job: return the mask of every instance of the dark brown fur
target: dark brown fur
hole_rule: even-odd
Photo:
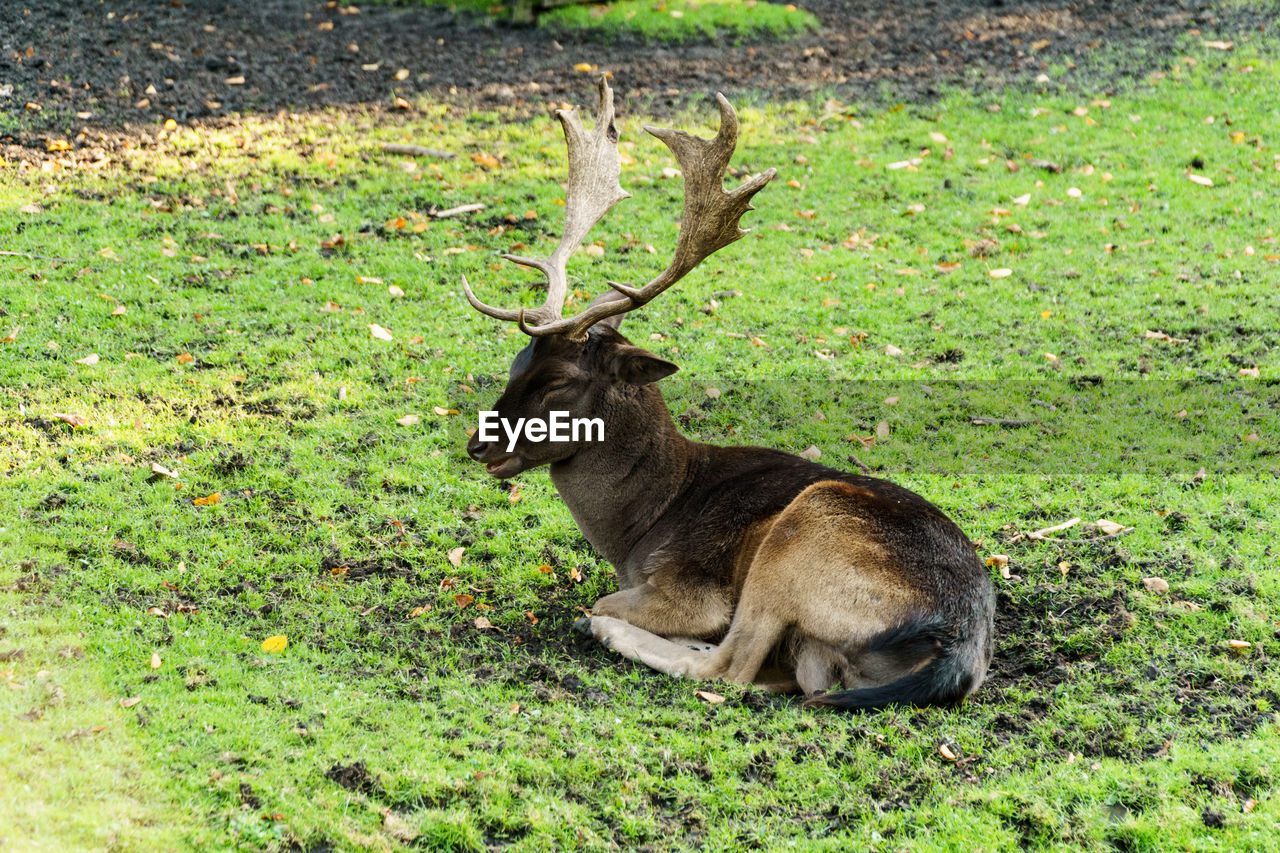
[[[775,450],[752,447],[720,447],[689,441],[678,433],[655,382],[677,368],[628,342],[612,319],[594,326],[584,342],[557,335],[536,338],[516,357],[508,385],[495,407],[502,417],[545,417],[552,408],[605,421],[604,443],[520,443],[512,454],[472,437],[468,452],[501,478],[544,464],[584,535],[617,569],[620,591],[598,600],[586,628],[603,643],[662,672],[699,678],[719,677],[810,694],[812,703],[846,708],[955,703],[978,686],[991,658],[994,599],[990,579],[967,537],[938,508],[914,493],[890,482],[839,471]],[[839,684],[847,690],[818,695]]]

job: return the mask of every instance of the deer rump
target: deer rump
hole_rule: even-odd
[[[656,384],[678,366],[633,344],[618,331],[622,318],[662,294],[709,256],[744,236],[738,220],[776,173],[769,168],[726,191],[723,180],[738,137],[738,117],[725,97],[717,94],[721,126],[713,140],[670,129],[646,128],[673,152],[683,177],[684,201],[676,245],[669,265],[640,288],[617,282],[573,316],[563,317],[568,290],[567,264],[595,223],[629,194],[622,190],[612,90],[601,77],[595,127],[586,131],[575,110],[557,111],[566,136],[569,166],[563,236],[549,257],[503,256],[544,276],[548,296],[539,307],[508,309],[485,305],[461,279],[467,301],[485,316],[517,324],[532,339],[512,363],[508,383],[494,407],[499,418],[515,423],[565,413],[602,422],[604,441],[520,439],[506,446],[475,432],[467,453],[502,480],[544,465],[586,539],[617,568],[621,590],[600,599],[579,626],[605,645],[668,674],[723,679],[809,694],[813,704],[850,708],[957,702],[981,682],[991,657],[994,601],[991,580],[966,536],[942,512],[920,496],[886,481],[843,473],[778,451],[756,448],[722,448],[689,441],[676,429]],[[817,695],[839,684],[845,691]]]
[[[676,495],[650,532],[619,565],[620,592],[600,599],[578,627],[627,657],[671,675],[751,683],[776,692],[804,692],[812,705],[849,709],[877,709],[893,704],[953,704],[981,683],[992,655],[993,589],[969,539],[941,511],[917,494],[887,481],[845,473],[782,452],[761,448],[725,448],[689,443],[696,460],[690,467],[687,489]],[[823,694],[839,684],[847,690]]]

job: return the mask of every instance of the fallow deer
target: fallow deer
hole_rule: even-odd
[[[672,150],[683,175],[685,196],[676,247],[669,266],[642,288],[608,281],[609,288],[575,316],[562,317],[568,285],[566,263],[601,216],[630,194],[622,190],[612,89],[601,78],[596,126],[587,132],[573,110],[558,111],[567,141],[569,169],[563,237],[548,258],[504,256],[508,261],[540,271],[547,281],[546,303],[530,310],[493,308],[477,299],[464,276],[462,286],[470,305],[492,318],[516,323],[533,340],[517,354],[495,409],[502,418],[545,418],[553,409],[604,421],[604,441],[518,441],[511,446],[472,435],[467,452],[501,480],[544,464],[585,538],[616,568],[619,591],[600,598],[579,626],[606,646],[664,673],[700,679],[721,678],[809,696],[809,704],[848,709],[957,703],[981,683],[991,658],[994,600],[991,579],[970,541],[942,511],[915,493],[884,480],[846,473],[780,451],[754,447],[717,447],[688,440],[677,431],[655,382],[675,372],[678,366],[630,343],[618,330],[622,316],[652,300],[710,255],[748,233],[738,226],[752,199],[776,174],[772,168],[726,192],[723,178],[737,140],[737,113],[719,94],[720,130],[711,141],[677,130],[646,127]]]

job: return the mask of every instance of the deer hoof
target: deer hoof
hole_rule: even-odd
[[[579,634],[586,637],[594,637],[591,624],[591,617],[581,617],[573,623],[574,630]]]

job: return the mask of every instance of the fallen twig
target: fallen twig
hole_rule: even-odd
[[[0,250],[0,256],[11,257],[18,257],[35,260],[46,260],[70,263],[72,259],[60,257],[38,255],[24,252],[4,250]]]
[[[1094,544],[1103,542],[1130,534],[1134,532],[1136,528],[1132,527],[1128,527],[1113,533],[1102,536],[1085,539],[1076,539],[1044,538],[1042,541],[1058,544],[1083,545]]]
[[[1026,533],[1026,538],[1034,540],[1044,540],[1048,538],[1046,534],[1063,531],[1072,527],[1081,522],[1081,518],[1077,517],[1073,517],[1072,519],[1057,525]]]
[[[482,203],[472,203],[434,212],[430,215],[434,219],[444,219],[482,210],[487,206]]]
[[[872,468],[858,458],[853,454],[849,454],[846,459],[862,470],[864,474],[872,474]]]
[[[412,144],[387,143],[382,146],[382,150],[386,153],[413,156],[432,157],[440,159],[452,159],[456,157],[456,153],[445,150],[426,147]]]

